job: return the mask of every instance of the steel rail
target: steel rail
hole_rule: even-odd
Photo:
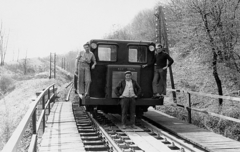
[[[118,148],[120,147],[115,143],[116,142],[112,140],[112,139],[108,134],[101,126],[91,115],[88,111],[87,113],[89,117],[92,121],[98,128],[107,140],[111,145],[111,147],[115,149],[116,152],[122,152],[122,149]]]
[[[72,92],[73,87],[73,83],[71,83],[71,86],[69,90],[66,98],[65,101],[69,101],[71,90]]]
[[[193,145],[187,143],[182,139],[180,139],[172,135],[171,135],[165,131],[162,130],[151,124],[144,120],[142,120],[142,124],[152,131],[152,132],[157,134],[159,138],[160,137],[163,136],[165,141],[169,141],[171,143],[171,147],[172,146],[180,147],[181,152],[204,152],[204,151],[194,147],[194,143],[192,143]]]
[[[68,85],[64,88],[67,88],[74,83],[73,82],[72,80],[69,84],[66,84]]]

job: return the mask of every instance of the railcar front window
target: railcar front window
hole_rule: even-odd
[[[99,61],[116,61],[117,59],[117,47],[114,45],[99,45],[98,48],[98,57]]]
[[[128,57],[129,61],[129,62],[144,63],[148,62],[147,61],[147,47],[145,46],[130,46],[129,49],[129,56],[128,54],[129,58]]]

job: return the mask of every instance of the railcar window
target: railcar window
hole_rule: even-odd
[[[117,47],[114,45],[99,45],[98,48],[98,57],[99,61],[116,61],[117,57]]]
[[[129,56],[128,54],[129,58],[129,62],[145,63],[147,62],[147,47],[145,46],[130,46],[129,49]]]

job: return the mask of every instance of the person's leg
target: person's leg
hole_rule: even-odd
[[[166,72],[168,71],[164,70],[160,70],[159,72],[160,76],[159,85],[159,93],[162,95],[166,95]]]
[[[135,124],[135,116],[136,102],[135,98],[131,98],[130,103],[130,125],[134,126]]]
[[[158,93],[158,89],[159,77],[158,68],[157,70],[155,65],[154,70],[154,77],[152,82],[153,94],[154,95],[156,95]]]
[[[122,118],[122,125],[126,127],[127,119],[127,115],[129,104],[129,99],[125,98],[123,98],[122,100],[121,98],[120,104],[121,104]]]
[[[88,96],[89,95],[89,91],[91,82],[91,76],[90,69],[91,68],[87,67],[85,69],[85,96]]]
[[[75,93],[77,93],[77,87],[78,79],[78,75],[74,74],[74,85]]]
[[[166,95],[167,79],[167,70],[165,70],[162,72],[163,84],[163,95]]]
[[[78,82],[79,94],[84,94],[84,87],[85,89],[84,85],[85,73],[84,74],[85,71],[83,67],[81,66],[81,62],[78,70]]]

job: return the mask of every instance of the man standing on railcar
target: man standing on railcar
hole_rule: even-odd
[[[91,69],[94,69],[96,64],[96,59],[94,55],[90,50],[90,44],[88,43],[85,44],[83,46],[85,50],[86,51],[80,51],[77,57],[76,58],[75,65],[76,71],[74,72],[78,74],[78,75],[79,93],[86,97],[90,96],[89,95],[89,89],[91,81],[90,65],[92,61],[92,64]]]
[[[122,100],[120,101],[122,112],[122,128],[125,129],[126,129],[128,111],[130,111],[130,126],[134,129],[136,128],[135,123],[135,118],[136,98],[140,95],[141,91],[141,88],[137,82],[138,81],[133,80],[131,71],[126,71],[125,74],[125,79],[119,82],[119,83],[115,89],[115,94]]]
[[[141,66],[144,68],[147,66],[155,64],[154,69],[154,77],[152,82],[153,92],[153,98],[161,98],[165,95],[166,95],[166,78],[167,71],[166,69],[172,65],[174,61],[167,53],[163,52],[163,48],[161,44],[157,43],[159,44],[156,44],[156,53],[154,59],[148,64]],[[167,63],[168,60],[168,65]]]

